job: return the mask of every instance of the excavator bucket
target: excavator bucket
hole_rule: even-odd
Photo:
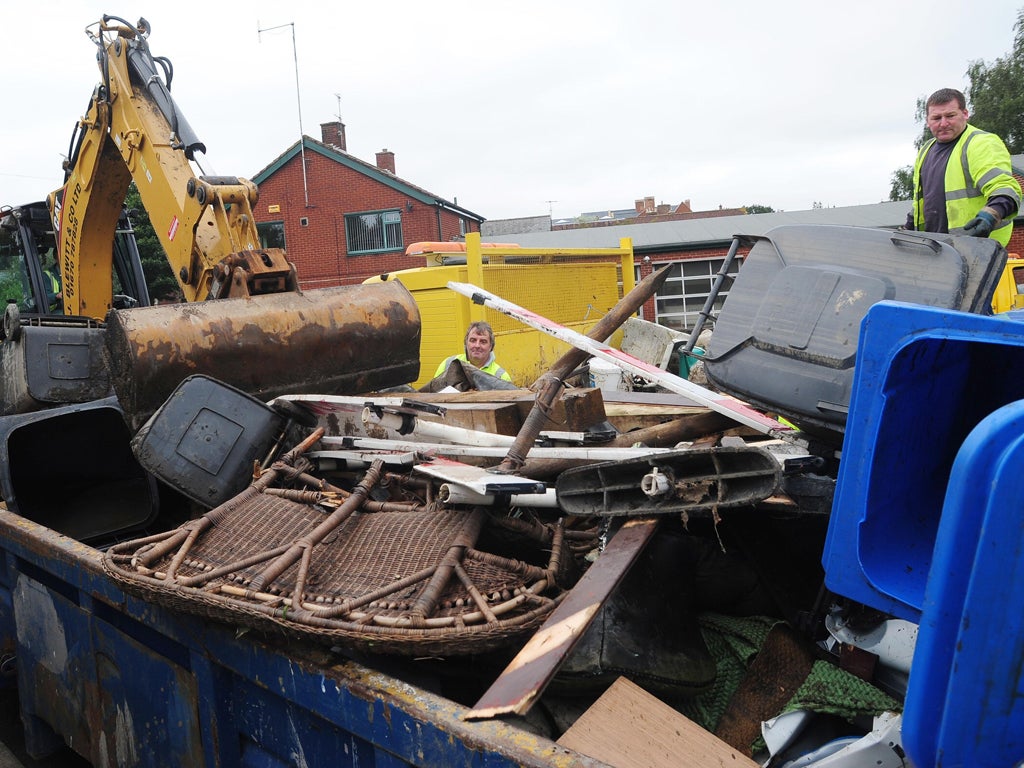
[[[130,424],[137,430],[187,376],[199,373],[214,378],[264,400],[295,393],[358,394],[409,383],[419,377],[420,311],[409,291],[398,281],[315,290],[112,311],[107,317],[106,346],[112,387]]]

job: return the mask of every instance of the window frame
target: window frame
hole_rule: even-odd
[[[286,233],[284,220],[273,220],[275,221],[257,222],[257,231],[259,238],[261,248],[280,248],[286,251]],[[271,245],[266,235],[266,231],[272,229],[279,229],[280,233],[280,245],[275,244]]]
[[[346,253],[351,256],[369,255],[400,251],[404,251],[404,232],[402,218],[402,211],[400,207],[391,207],[382,209],[348,213],[344,215]],[[382,247],[362,248],[353,248],[353,234],[351,224],[356,218],[375,216],[380,226],[384,242]],[[389,242],[389,227],[397,227],[397,243]],[[390,222],[383,220],[386,215],[393,215],[397,217],[397,221]]]
[[[672,268],[667,278],[654,297],[654,322],[681,332],[690,332],[695,326],[725,259],[724,255],[671,260],[657,265],[671,264]],[[709,323],[715,321],[743,262],[743,256],[737,255],[719,291],[710,313]],[[688,281],[692,286],[700,283],[700,290],[687,290]],[[706,270],[697,269],[700,264],[705,265]]]

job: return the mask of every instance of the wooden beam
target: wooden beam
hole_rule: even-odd
[[[657,519],[638,518],[624,523],[614,534],[605,549],[537,631],[478,701],[462,718],[468,720],[492,718],[504,714],[525,714],[539,698],[586,630],[605,601],[610,596],[649,541],[657,528]]]

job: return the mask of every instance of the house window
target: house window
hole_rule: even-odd
[[[695,326],[707,300],[718,272],[724,262],[723,258],[689,259],[672,263],[666,280],[656,295],[655,304],[656,313],[655,322],[678,331],[689,331]],[[717,317],[740,266],[741,259],[737,257],[733,262],[726,278],[723,282],[711,308],[710,315],[712,319]]]
[[[350,255],[370,253],[402,249],[404,247],[402,234],[401,213],[399,209],[346,215],[345,219],[347,250]]]
[[[285,238],[284,225],[283,221],[277,221],[275,222],[257,223],[257,228],[260,240],[260,244],[262,248],[278,248],[285,249]]]

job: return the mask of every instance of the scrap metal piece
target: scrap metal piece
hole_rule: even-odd
[[[781,476],[781,465],[769,452],[757,447],[728,447],[716,446],[657,453],[649,456],[580,467],[563,471],[556,481],[556,494],[561,508],[568,514],[584,516],[644,516],[672,513],[710,511],[717,509],[754,504],[771,496],[777,491]]]
[[[545,494],[546,486],[543,482],[508,474],[496,474],[482,468],[435,456],[431,461],[418,464],[414,468],[415,472],[422,473],[449,484],[454,484],[483,495],[506,494]]]

